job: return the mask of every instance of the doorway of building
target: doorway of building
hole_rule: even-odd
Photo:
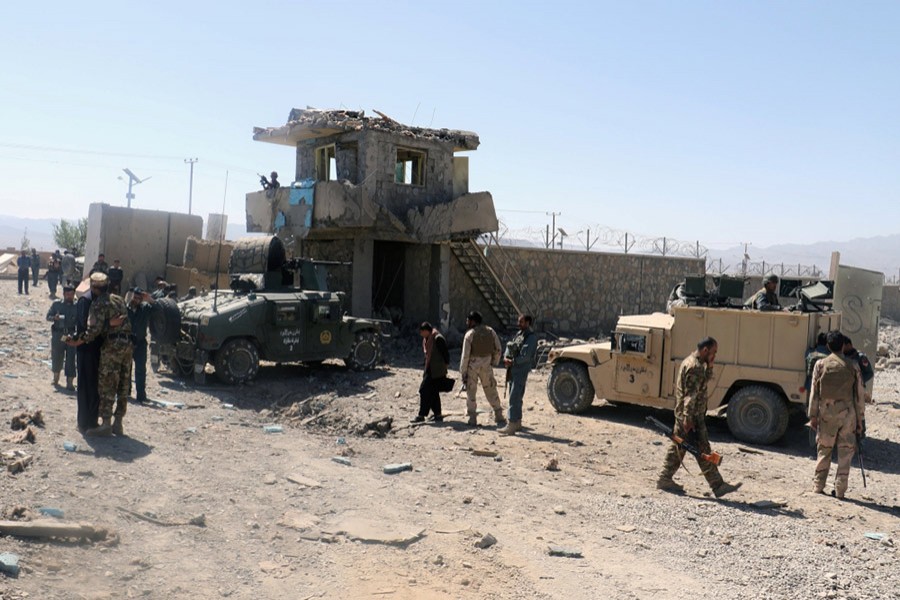
[[[388,318],[395,323],[399,323],[403,316],[404,310],[405,248],[405,244],[397,242],[391,242],[375,241],[373,255],[373,280],[372,284],[374,316],[381,318]]]

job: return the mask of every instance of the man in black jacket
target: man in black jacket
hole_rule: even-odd
[[[442,334],[428,322],[423,322],[420,326],[419,331],[423,341],[423,350],[425,357],[425,364],[422,382],[419,389],[420,401],[420,407],[418,415],[410,421],[414,423],[423,422],[431,411],[433,414],[434,422],[443,422],[439,391],[439,385],[446,379],[449,361],[449,353],[446,341]]]

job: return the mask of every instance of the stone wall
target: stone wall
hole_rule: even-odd
[[[354,256],[354,245],[351,239],[322,241],[314,240],[302,240],[299,256],[316,260],[322,260],[352,263]],[[327,274],[326,278],[328,289],[334,291],[341,291],[346,293],[342,309],[350,311],[353,288],[353,271],[351,265],[330,265],[321,267],[325,269]]]
[[[883,289],[881,312],[881,316],[900,322],[900,288],[896,285],[885,285]]]
[[[647,313],[665,310],[666,300],[672,288],[686,276],[705,273],[705,260],[697,259],[643,255],[504,247],[500,251],[515,265],[534,301],[535,307],[523,302],[527,310],[535,313],[539,329],[544,328],[563,334],[595,335],[612,330],[619,315]],[[468,309],[477,309],[496,325],[495,316],[456,259],[451,262],[451,326],[458,325]],[[489,249],[488,258],[494,266],[501,262],[495,249]]]

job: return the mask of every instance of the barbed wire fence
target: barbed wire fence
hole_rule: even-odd
[[[625,230],[599,225],[591,225],[571,234],[561,227],[557,227],[555,233],[550,226],[511,228],[501,219],[496,237],[501,246],[541,248],[555,250],[578,250],[592,252],[616,252],[702,259],[706,259],[706,273],[718,275],[762,276],[774,273],[782,277],[816,278],[824,276],[823,271],[815,265],[794,264],[782,262],[752,261],[747,259],[733,263],[720,258],[709,257],[709,249],[698,241],[686,241],[666,236],[653,236],[637,234]],[[483,236],[481,242],[490,243],[490,236]]]

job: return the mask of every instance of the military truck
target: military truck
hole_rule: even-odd
[[[770,444],[784,436],[792,412],[805,412],[807,399],[805,353],[814,346],[818,332],[842,329],[842,313],[832,309],[850,306],[860,307],[867,302],[875,308],[864,318],[857,310],[843,330],[856,340],[858,335],[846,331],[848,324],[858,331],[874,319],[876,332],[881,295],[880,281],[857,269],[864,276],[847,277],[851,282],[870,282],[871,295],[859,294],[861,287],[853,288],[853,300],[847,301],[848,294],[839,295],[837,289],[821,283],[795,289],[800,300],[791,312],[765,312],[742,309],[727,302],[729,295],[696,294],[704,300],[673,307],[670,312],[620,317],[609,342],[576,345],[552,350],[547,359],[552,368],[547,387],[550,402],[558,412],[575,413],[584,411],[597,399],[672,410],[675,404],[675,383],[680,364],[702,338],[711,336],[719,342],[713,377],[708,386],[710,412],[718,416],[725,414],[729,429],[737,439],[751,443]]]
[[[228,384],[244,384],[257,376],[261,360],[318,364],[326,359],[339,358],[352,370],[366,370],[375,367],[381,356],[382,321],[346,316],[342,311],[344,293],[328,291],[323,267],[328,263],[304,259],[287,260],[283,244],[276,236],[237,241],[230,259],[231,289],[214,291],[204,296],[176,304],[172,299],[161,299],[151,318],[151,364],[157,369],[163,365],[175,374],[186,376],[192,372],[196,382],[205,383],[206,364],[213,364],[217,378]]]

